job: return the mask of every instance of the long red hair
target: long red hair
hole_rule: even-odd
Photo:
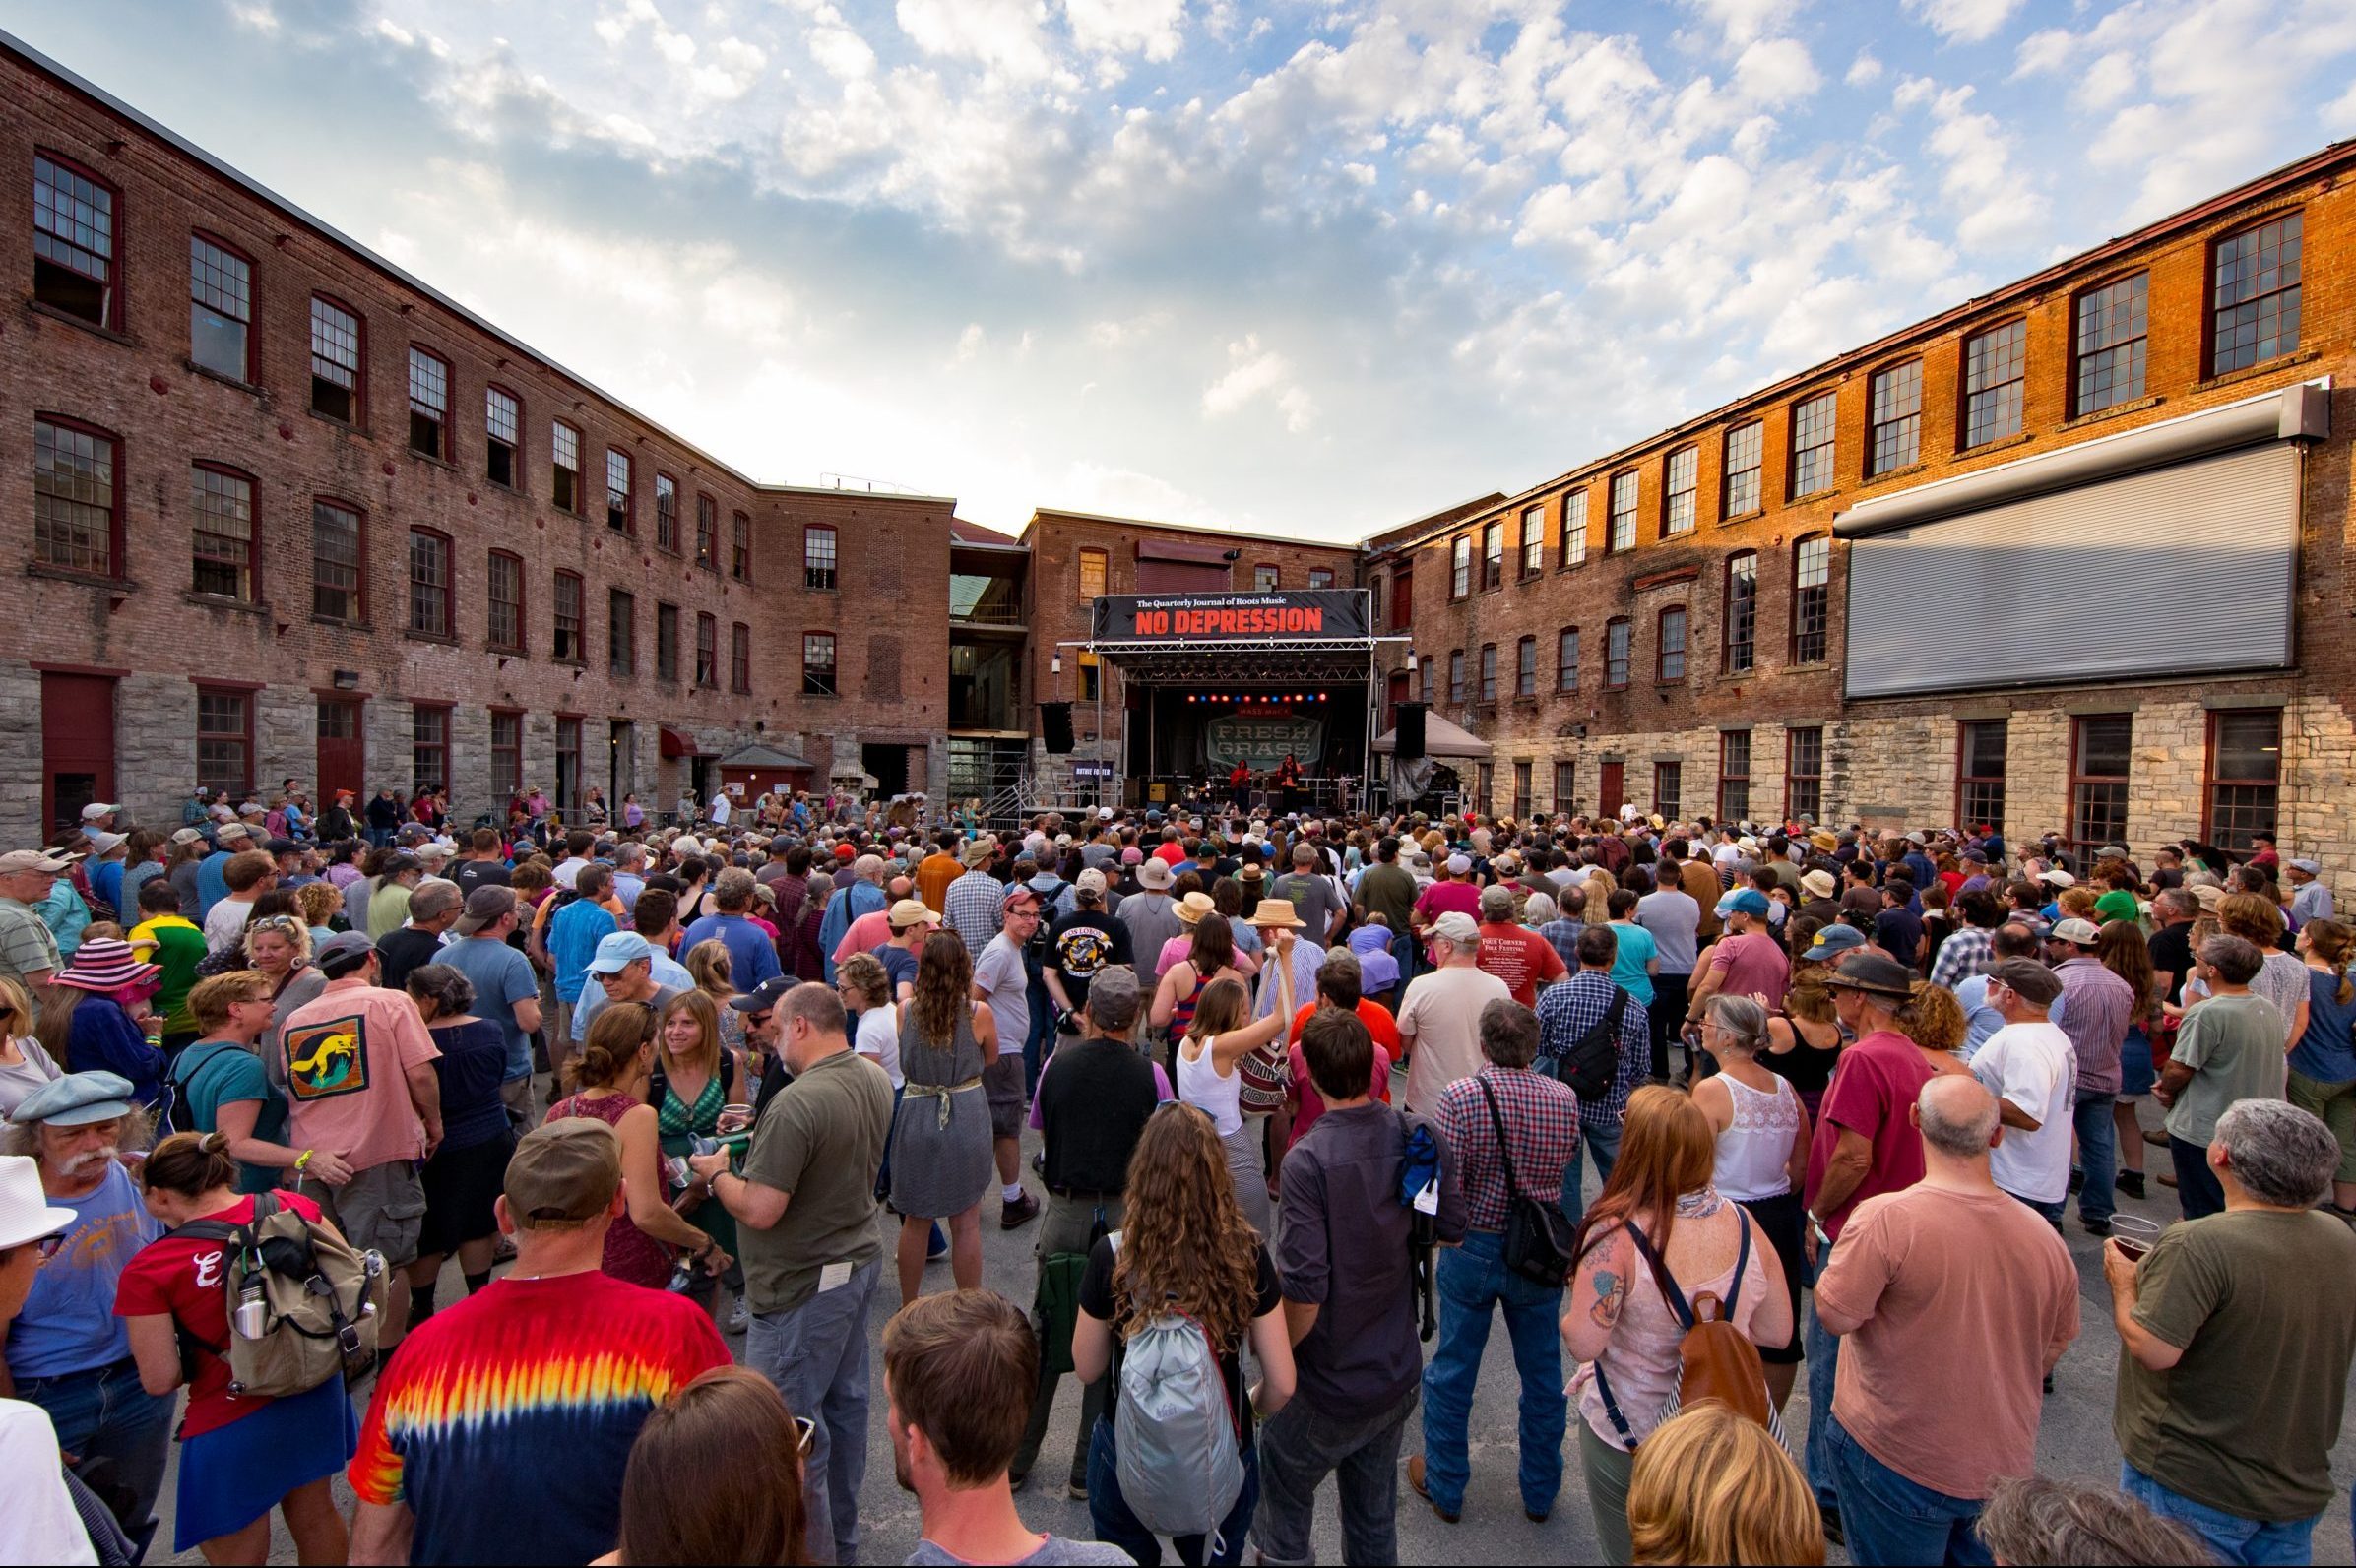
[[[1715,1136],[1708,1118],[1683,1090],[1658,1085],[1637,1088],[1627,1103],[1620,1157],[1601,1195],[1584,1215],[1572,1255],[1581,1256],[1615,1226],[1635,1220],[1644,1223],[1655,1252],[1666,1258],[1678,1199],[1709,1184],[1715,1165]]]

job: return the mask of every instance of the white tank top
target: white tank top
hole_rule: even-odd
[[[1791,1190],[1787,1164],[1800,1128],[1801,1105],[1792,1085],[1778,1076],[1773,1093],[1756,1091],[1722,1073],[1717,1078],[1731,1094],[1734,1113],[1732,1123],[1716,1137],[1714,1185],[1722,1196],[1739,1201],[1752,1201],[1784,1195]]]
[[[1177,1059],[1178,1098],[1202,1110],[1213,1119],[1215,1131],[1223,1138],[1239,1132],[1243,1122],[1240,1105],[1241,1074],[1232,1071],[1223,1078],[1214,1067],[1214,1040],[1204,1038],[1199,1056],[1190,1060],[1181,1047]]]

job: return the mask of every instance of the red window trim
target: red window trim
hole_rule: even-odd
[[[573,503],[568,515],[585,518],[586,496],[585,472],[582,468],[585,434],[581,427],[568,420],[560,418],[551,418],[551,428],[561,426],[574,435]],[[554,468],[554,442],[552,436],[550,460],[552,475]],[[519,435],[522,428],[519,408]],[[559,512],[568,510],[558,506]],[[551,505],[555,504],[552,492]]]
[[[806,628],[802,631],[799,652],[798,669],[805,682],[811,667],[809,658],[809,638],[824,637],[834,658],[824,667],[832,671],[835,689],[830,695],[801,691],[802,697],[829,696],[838,699],[842,697],[841,657],[840,639],[832,628]]]
[[[124,238],[128,232],[123,189],[119,183],[109,179],[94,167],[37,143],[32,150],[34,156],[70,170],[108,192],[110,197],[111,238],[114,248],[108,259],[107,304],[105,320],[98,324],[103,330],[118,334],[125,332],[127,291]],[[69,319],[81,321],[85,318],[69,315]]]
[[[1557,635],[1558,673],[1556,691],[1560,693],[1575,693],[1578,689],[1578,665],[1583,659],[1584,647],[1582,638],[1579,653],[1579,659],[1566,662],[1562,659],[1562,640],[1565,636],[1581,638],[1580,626],[1573,624],[1558,627]]]
[[[440,754],[442,777],[433,779],[414,779],[411,781],[413,786],[433,785],[446,789],[449,785],[448,774],[455,745],[455,703],[438,700],[412,700],[410,705],[412,712],[408,766],[414,771],[417,747],[415,737],[415,719],[419,713],[438,712],[443,716],[442,742],[437,749]]]
[[[515,436],[512,442],[511,482],[505,487],[517,494],[527,494],[526,435],[530,413],[525,397],[511,386],[493,381],[485,381],[484,386],[486,397],[483,410],[484,468],[485,483],[498,483],[489,479],[487,467],[490,437],[488,422],[487,394],[496,392],[510,399],[515,408]]]
[[[1633,552],[1641,545],[1641,472],[1638,467],[1631,466],[1617,470],[1605,476],[1603,488],[1606,501],[1606,522],[1602,554],[1609,556]],[[1631,520],[1630,539],[1625,546],[1615,544],[1617,509],[1615,493],[1622,478],[1631,479],[1634,484],[1633,504],[1627,514]]]
[[[1611,617],[1606,623],[1605,661],[1605,673],[1604,690],[1625,690],[1630,686],[1632,678],[1633,649],[1632,642],[1632,618],[1624,616]],[[1617,681],[1613,680],[1611,670],[1612,660],[1611,644],[1612,628],[1625,625],[1628,629],[1628,653],[1622,678]]]
[[[1659,501],[1657,526],[1659,537],[1665,538],[1697,532],[1699,520],[1700,445],[1699,441],[1688,441],[1669,450],[1663,455],[1661,492]],[[1687,492],[1693,499],[1692,514],[1685,528],[1671,533],[1671,505],[1674,492],[1670,488],[1671,469],[1675,459],[1688,452],[1693,455],[1693,488]]]
[[[352,416],[348,428],[365,430],[372,408],[368,392],[369,335],[366,315],[343,298],[320,289],[312,289],[308,295],[342,310],[354,320],[356,339]],[[304,408],[310,408],[308,394],[310,347],[308,310],[305,306],[305,391]]]
[[[440,450],[430,455],[444,462],[453,462],[455,453],[455,428],[460,389],[454,362],[448,357],[425,345],[413,342],[408,345],[410,352],[421,354],[442,366],[446,404],[440,422]],[[405,356],[404,369],[404,408],[408,404],[406,378],[408,366]],[[414,448],[409,445],[404,433],[404,450],[414,452]]]
[[[127,494],[124,439],[114,431],[75,417],[35,409],[34,420],[106,441],[111,446],[112,491],[109,508],[109,561],[105,572],[95,575],[107,581],[120,582],[127,578],[127,526],[124,514]],[[74,569],[50,566],[42,562],[45,570],[70,571]],[[75,573],[87,581],[93,574]]]
[[[193,459],[191,467],[241,480],[249,486],[252,504],[247,547],[250,594],[248,603],[259,604],[265,601],[263,583],[262,521],[260,501],[261,482],[256,475],[233,465],[215,460]]]
[[[449,580],[444,586],[444,623],[438,630],[420,632],[411,624],[409,615],[405,612],[402,623],[405,630],[418,636],[455,637],[458,620],[458,572],[455,541],[446,531],[424,524],[411,524],[407,532],[412,536],[420,534],[440,540],[444,549],[444,560]],[[405,551],[403,582],[413,593],[415,585],[410,561]]]
[[[558,567],[552,574],[551,602],[551,659],[562,663],[587,666],[587,613],[586,581],[583,573]],[[559,607],[562,602],[561,587],[568,578],[578,587],[573,628],[576,645],[575,653],[569,657],[555,655],[553,637],[563,622]]]
[[[707,611],[697,612],[695,627],[696,645],[694,655],[696,664],[694,685],[701,689],[720,690],[720,659],[719,623],[715,614]],[[707,628],[711,631],[711,672],[709,681],[703,678],[702,660],[704,652],[704,635]]]
[[[1685,684],[1691,667],[1691,639],[1692,625],[1689,607],[1684,604],[1664,605],[1656,614],[1656,684]],[[1678,651],[1682,661],[1680,673],[1673,676],[1665,673],[1665,659],[1668,651],[1665,634],[1667,618],[1673,614],[1679,614],[1684,619],[1684,635],[1682,644]]]
[[[731,624],[731,692],[738,694],[749,694],[751,687],[751,637],[749,624],[739,621]]]
[[[490,559],[504,558],[514,563],[516,573],[515,639],[511,644],[501,644],[490,638],[488,632],[488,613],[493,601],[490,592],[490,580],[487,568],[485,580],[486,629],[486,647],[501,653],[520,655],[527,653],[529,642],[527,568],[523,555],[511,550],[494,548],[487,552]]]
[[[731,523],[729,575],[732,581],[750,584],[752,580],[752,532],[750,515],[742,510],[732,510]]]
[[[1738,780],[1744,784],[1747,808],[1755,760],[1751,730],[1723,730],[1719,732],[1720,743],[1716,804],[1716,816],[1722,820],[1729,819],[1725,789],[1728,780]],[[1746,768],[1742,774],[1730,774],[1727,765],[1730,739],[1737,732],[1746,736]],[[1750,813],[1747,809],[1742,815],[1747,817]]]
[[[246,359],[242,380],[248,386],[259,386],[260,337],[263,308],[261,270],[254,256],[244,248],[232,243],[214,231],[192,225],[191,234],[244,263],[247,273]]]
[[[626,478],[623,511],[624,525],[621,531],[625,537],[634,539],[637,535],[635,504],[636,500],[636,467],[633,455],[622,449],[607,444],[605,450],[606,461],[602,478],[602,487],[606,498],[604,507],[610,530],[611,490],[610,476],[611,461],[614,457],[622,458]]]
[[[354,592],[355,611],[354,621],[364,623],[370,619],[370,596],[371,575],[369,571],[370,522],[368,509],[343,496],[330,493],[314,492],[311,498],[314,505],[325,504],[349,513],[356,519],[355,549],[358,581]],[[314,548],[307,553],[316,574],[315,539]]]
[[[258,704],[256,695],[266,688],[263,683],[210,677],[189,677],[200,704],[200,711],[190,733],[200,743],[204,732],[201,727],[201,699],[207,691],[233,694],[243,699],[242,740],[245,749],[245,787],[252,788],[260,760],[257,755],[256,723]]]
[[[1721,668],[1728,674],[1749,674],[1756,671],[1758,645],[1758,565],[1761,553],[1753,548],[1732,552],[1726,559],[1721,600]],[[1739,669],[1732,664],[1735,623],[1732,588],[1738,577],[1735,566],[1745,559],[1751,560],[1751,663]]]
[[[677,503],[682,493],[674,475],[657,468],[655,471],[656,489],[656,515],[657,519],[656,547],[675,556],[681,553],[683,529]],[[672,538],[669,544],[664,545],[661,535],[660,485],[667,480],[670,483],[673,496]]]
[[[2254,711],[2274,713],[2277,734],[2273,786],[2277,792],[2277,828],[2279,832],[2280,794],[2283,784],[2281,742],[2284,728],[2282,708],[2268,706],[2253,709],[2209,709],[2204,718],[2204,740],[2202,770],[2201,823],[2201,843],[2215,844],[2214,812],[2216,787],[2219,782],[2215,771],[2218,725],[2225,717]],[[2245,785],[2253,781],[2232,781]],[[2073,753],[2071,765],[2074,774],[2075,758]]]
[[[1952,821],[1965,826],[1967,832],[1974,831],[1972,824],[1968,823],[1964,812],[1963,799],[1967,784],[1974,783],[2005,783],[2002,779],[1992,780],[1980,775],[1967,776],[1963,768],[1967,755],[1967,736],[1973,725],[1981,723],[2008,723],[2008,718],[1956,720],[1954,766],[1955,784]],[[2071,739],[2072,743],[2072,769],[2074,765],[2075,724],[2073,717]]]

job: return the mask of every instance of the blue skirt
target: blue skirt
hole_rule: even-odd
[[[358,1424],[340,1375],[305,1394],[275,1400],[228,1424],[183,1442],[179,1461],[174,1551],[186,1552],[204,1541],[234,1533],[267,1514],[286,1494],[343,1470],[357,1449]]]
[[[2141,1025],[2131,1026],[2122,1045],[2120,1098],[2134,1098],[2149,1095],[2156,1081],[2151,1041]]]

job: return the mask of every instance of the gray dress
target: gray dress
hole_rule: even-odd
[[[900,1058],[907,1089],[897,1110],[891,1158],[892,1205],[903,1217],[944,1219],[975,1207],[994,1178],[991,1121],[987,1095],[979,1082],[984,1068],[982,1051],[973,1035],[971,1009],[961,1009],[953,1047],[944,1051],[920,1042],[914,1006],[901,1007]]]

